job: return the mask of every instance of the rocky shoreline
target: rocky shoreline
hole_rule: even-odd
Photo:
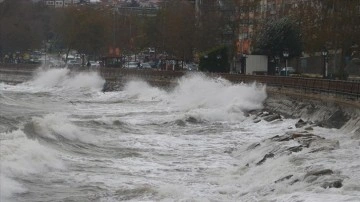
[[[322,127],[330,128],[354,130],[360,133],[360,107],[358,101],[350,101],[343,98],[338,98],[327,95],[316,95],[316,94],[305,96],[303,94],[275,93],[270,89],[268,89],[269,95],[264,104],[264,110],[273,113],[281,115],[287,118],[289,117],[294,118],[300,118],[307,123],[312,123]]]
[[[248,115],[256,124],[263,121],[271,123],[281,121],[286,118],[292,118],[297,119],[296,123],[288,128],[289,129],[282,134],[277,135],[249,144],[246,149],[240,150],[233,148],[223,151],[237,158],[244,159],[243,165],[239,165],[243,172],[260,167],[264,167],[264,169],[277,169],[278,163],[282,159],[287,159],[284,164],[296,165],[301,170],[295,170],[291,173],[285,173],[272,182],[274,191],[276,186],[307,186],[312,185],[325,189],[332,188],[339,189],[346,185],[350,176],[345,175],[343,171],[335,168],[320,166],[304,166],[304,161],[312,156],[316,159],[316,156],[322,156],[326,154],[336,153],[344,147],[342,139],[327,137],[326,134],[319,135],[314,132],[314,127],[333,128],[338,128],[340,134],[352,134],[352,137],[344,137],[344,139],[349,139],[358,142],[360,139],[360,128],[359,109],[318,100],[309,101],[284,95],[273,95],[269,96],[264,104],[265,109],[251,111]],[[251,155],[251,158],[246,157]]]
[[[254,153],[260,153],[268,148],[272,148],[272,150],[265,154],[262,158],[257,161],[248,163],[243,167],[247,168],[260,166],[267,161],[285,156],[292,156],[301,153],[304,155],[311,155],[316,153],[329,152],[340,148],[339,140],[332,140],[304,131],[302,132],[288,132],[283,135],[277,135],[259,142],[255,143],[249,145],[245,152]],[[325,189],[330,188],[341,188],[343,185],[343,181],[348,177],[340,174],[342,172],[326,168],[313,168],[301,173],[295,172],[291,174],[287,174],[272,182],[275,184],[286,184],[286,186],[291,186],[297,183],[303,182],[316,185]]]

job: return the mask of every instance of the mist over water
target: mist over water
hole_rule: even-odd
[[[351,138],[355,131],[328,129],[313,127],[312,133],[322,137],[326,137],[326,141],[318,141],[296,153],[289,153],[287,149],[299,145],[296,141],[274,142],[271,137],[301,130],[294,127],[297,120],[287,119],[280,121],[267,122],[263,120],[255,123],[253,115],[248,115],[248,111],[262,109],[266,96],[266,87],[258,84],[233,84],[221,78],[210,78],[200,74],[189,74],[179,79],[174,89],[166,90],[154,87],[141,80],[132,80],[126,83],[123,88],[112,92],[101,93],[105,80],[95,72],[73,72],[65,69],[40,69],[29,82],[16,85],[0,84],[0,160],[0,201],[335,201],[360,201],[360,182],[359,141]],[[324,188],[320,186],[336,179],[342,179],[342,188]],[[329,169],[334,173],[318,177],[308,176],[310,171]],[[268,153],[276,154],[261,164],[257,163]],[[291,175],[290,179],[278,180]],[[324,151],[320,148],[332,148]],[[321,152],[314,152],[317,148]]]

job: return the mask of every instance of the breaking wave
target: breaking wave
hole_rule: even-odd
[[[35,74],[32,80],[24,84],[42,89],[50,89],[57,88],[71,90],[88,89],[98,91],[100,91],[104,85],[105,81],[97,72],[73,72],[66,68],[53,68],[49,69],[39,69]]]
[[[259,85],[255,83],[251,84],[233,84],[226,80],[221,78],[211,78],[201,74],[195,74],[193,75],[189,75],[179,79],[175,88],[169,92],[156,87],[152,87],[144,81],[131,81],[125,86],[124,90],[128,97],[142,101],[158,101],[160,107],[164,107],[172,110],[185,112],[186,117],[191,117],[212,121],[238,121],[244,119],[244,113],[252,110],[261,109],[267,96],[266,91],[266,86]]]

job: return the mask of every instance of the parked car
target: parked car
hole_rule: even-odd
[[[140,67],[144,69],[148,69],[152,68],[150,64],[148,63],[142,63],[141,62]]]
[[[285,67],[280,71],[280,75],[283,76],[287,76],[291,74],[294,74],[296,72],[295,68],[291,67]]]
[[[91,69],[92,68],[97,68],[101,66],[99,61],[89,61]]]
[[[197,71],[198,69],[198,65],[195,63],[189,63],[185,64],[184,68],[190,71]]]
[[[133,61],[129,61],[131,62],[126,62],[124,66],[124,68],[133,69],[139,68],[139,62]]]
[[[75,60],[69,60],[67,63],[68,68],[80,67],[81,65],[81,63],[79,61]]]
[[[151,68],[157,68],[158,64],[154,61],[149,61],[148,64],[150,64]]]

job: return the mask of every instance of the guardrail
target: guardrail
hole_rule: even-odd
[[[321,79],[298,77],[271,76],[240,75],[233,76],[229,76],[226,74],[221,74],[221,76],[233,82],[251,82],[255,81],[257,82],[266,84],[270,86],[274,86],[291,88],[301,90],[305,92],[323,92],[331,94],[345,95],[351,97],[360,98],[360,82],[349,81],[335,80]]]

